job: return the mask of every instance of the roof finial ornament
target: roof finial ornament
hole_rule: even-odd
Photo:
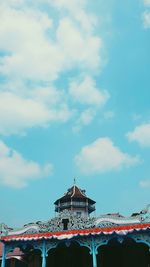
[[[74,177],[74,187],[76,184],[76,177]]]

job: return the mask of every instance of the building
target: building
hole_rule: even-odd
[[[3,251],[1,259],[1,267],[41,267],[56,267],[60,266],[65,267],[108,267],[112,266],[119,267],[150,267],[150,254],[149,250],[150,244],[150,205],[145,209],[138,213],[134,213],[129,217],[125,217],[117,213],[111,214],[101,215],[97,217],[92,216],[95,210],[95,201],[87,196],[85,190],[82,190],[74,184],[64,195],[54,202],[57,216],[46,222],[39,221],[35,223],[30,223],[25,225],[19,230],[12,229],[3,224],[1,226],[1,244],[3,244]]]
[[[69,210],[74,214],[78,215],[82,217],[88,217],[91,212],[95,211],[95,201],[91,199],[86,196],[85,191],[80,189],[74,184],[75,185],[68,189],[67,193],[65,193],[62,197],[55,201],[55,211],[59,213],[65,210],[65,209]]]

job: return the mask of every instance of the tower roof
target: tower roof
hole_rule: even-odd
[[[95,204],[96,202],[93,200],[87,197],[85,193],[85,190],[81,190],[80,188],[75,185],[72,186],[72,187],[68,189],[68,190],[64,195],[64,196],[55,201],[54,205],[55,204],[58,204],[59,200],[61,202],[71,199],[82,199],[86,200],[87,199],[91,204]]]

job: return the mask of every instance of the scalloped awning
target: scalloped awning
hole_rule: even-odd
[[[70,239],[74,237],[80,236],[97,235],[101,234],[110,235],[116,233],[114,234],[121,235],[125,235],[134,231],[140,231],[140,230],[144,231],[150,229],[150,223],[144,223],[142,224],[136,224],[120,226],[115,226],[107,228],[95,228],[89,229],[65,231],[59,232],[50,232],[42,233],[30,234],[16,235],[4,236],[0,238],[0,241],[4,242],[15,241],[28,241],[45,239],[49,240],[50,239],[56,239],[61,240],[66,239]]]

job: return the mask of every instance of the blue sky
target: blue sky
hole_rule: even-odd
[[[145,207],[150,201],[149,197],[150,185],[150,96],[149,83],[150,57],[149,53],[150,41],[150,0],[117,1],[113,0],[104,1],[74,0],[39,0],[35,1],[21,0],[1,0],[0,7],[0,203],[0,221],[10,226],[19,227],[28,222],[48,219],[54,215],[54,209],[53,202],[65,192],[73,183],[73,178],[76,177],[78,186],[87,190],[87,194],[97,202],[97,208],[96,215],[114,212],[119,212],[124,215],[128,215]]]

